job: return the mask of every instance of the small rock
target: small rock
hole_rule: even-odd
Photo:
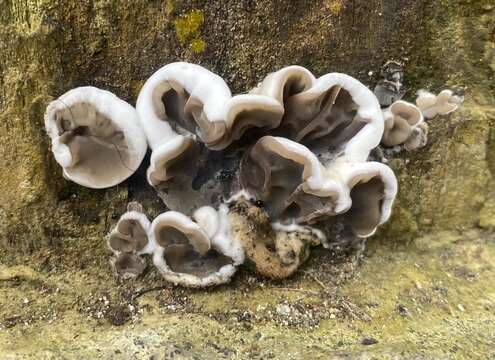
[[[373,345],[378,343],[378,340],[374,339],[376,338],[369,337],[365,337],[367,338],[363,338],[361,342],[362,345]]]
[[[276,310],[277,314],[283,316],[287,316],[289,315],[291,310],[289,306],[285,304],[282,304],[278,305]]]
[[[410,317],[410,314],[408,309],[404,306],[400,304],[399,304],[397,308],[400,315],[404,317]]]

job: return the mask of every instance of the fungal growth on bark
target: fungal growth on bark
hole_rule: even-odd
[[[66,94],[49,106],[47,127],[54,144],[54,154],[69,168],[81,163],[91,181],[78,183],[92,187],[116,166],[113,162],[103,169],[98,167],[107,157],[109,138],[128,152],[120,151],[128,159],[141,130],[132,131],[128,124],[141,126],[152,152],[146,178],[169,209],[150,222],[139,205],[132,202],[108,237],[108,244],[114,255],[112,265],[119,275],[133,277],[145,270],[147,254],[166,281],[185,286],[201,287],[229,282],[239,266],[244,263],[262,275],[273,278],[282,278],[292,275],[309,256],[311,247],[321,245],[328,248],[373,235],[377,227],[388,220],[397,190],[397,181],[391,169],[383,163],[369,160],[370,152],[382,141],[389,144],[404,143],[410,150],[421,145],[427,129],[420,126],[423,115],[414,105],[399,100],[383,113],[375,95],[359,81],[345,74],[331,73],[318,78],[301,66],[289,66],[270,74],[248,93],[233,96],[222,78],[196,64],[173,63],[162,67],[145,82],[136,104],[138,122],[131,106],[124,104],[130,115],[114,119],[116,105],[100,105],[109,101],[106,97],[81,101],[81,105]],[[77,138],[82,133],[108,140],[93,152],[79,150],[91,140]],[[64,158],[63,151],[69,152],[68,161]],[[104,128],[106,137],[97,132]],[[73,130],[84,125],[87,129]]]
[[[408,151],[412,151],[423,147],[427,144],[429,127],[426,122],[422,122],[415,126],[412,130],[410,135],[404,144],[405,149]]]
[[[146,266],[146,262],[140,255],[151,253],[152,245],[149,241],[148,235],[151,223],[143,212],[142,206],[134,202],[128,203],[127,212],[121,216],[116,225],[111,231],[108,237],[108,245],[114,256],[111,262],[114,269],[117,274],[124,277],[135,277],[141,274],[144,270]]]
[[[52,151],[57,162],[62,166],[64,177],[81,185],[92,188],[106,188],[119,184],[135,172],[139,166],[146,152],[146,139],[139,124],[137,112],[133,107],[110,92],[93,87],[81,87],[69,91],[49,104],[45,114],[45,126],[52,143]]]
[[[206,205],[219,205],[222,196],[228,196],[231,191],[229,182],[219,183],[216,178],[229,176],[229,171],[234,171],[239,160],[237,152],[221,151],[240,137],[250,128],[272,128],[278,126],[284,110],[277,101],[267,96],[239,95],[232,97],[230,90],[221,77],[197,65],[179,62],[166,65],[150,77],[143,86],[137,101],[137,109],[142,126],[145,131],[152,153],[147,175],[149,183],[159,190],[159,194],[168,207],[190,214],[197,208]]]
[[[454,95],[453,91],[449,90],[445,90],[441,91],[437,96],[425,90],[418,91],[418,96],[416,100],[416,104],[421,110],[425,118],[431,119],[439,115],[446,115],[455,111],[462,102],[464,100],[460,96]]]
[[[395,102],[387,109],[383,111],[384,123],[384,131],[381,142],[385,146],[390,147],[399,145],[405,143],[410,138],[413,133],[413,129],[423,122],[423,116],[420,109],[414,105],[405,101],[400,100]],[[412,136],[416,138],[417,134]],[[412,138],[410,143],[414,141]]]
[[[388,219],[397,187],[394,174],[387,166],[377,162],[347,163],[342,159],[336,163],[330,161],[325,167],[310,150],[302,145],[284,138],[266,136],[259,140],[253,148],[247,152],[242,164],[240,174],[242,186],[263,203],[267,212],[274,221],[294,221],[301,224],[313,224],[339,214],[348,213],[346,218],[357,236],[365,237],[373,234],[377,226]]]
[[[272,223],[267,213],[261,208],[250,201],[242,198],[233,205],[229,213],[229,218],[233,236],[238,240],[245,252],[246,265],[253,268],[256,272],[264,276],[275,279],[285,278],[295,273],[299,267],[310,255],[310,248],[321,244],[325,236],[318,230],[298,225],[282,226]]]
[[[152,223],[150,231],[150,236],[155,246],[153,257],[153,262],[165,279],[173,283],[191,287],[201,287],[225,283],[229,281],[239,265],[244,261],[244,252],[242,248],[231,235],[226,208],[218,211],[211,207],[204,207],[197,210],[194,215],[195,221],[181,213],[173,211],[166,212],[158,216]]]
[[[404,75],[403,64],[396,61],[388,61],[382,68],[380,74],[382,78],[377,84],[374,89],[374,92],[381,106],[389,106],[393,103],[399,100],[404,96],[405,92],[403,88],[403,84]]]

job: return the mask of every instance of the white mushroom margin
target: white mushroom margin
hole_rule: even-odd
[[[46,130],[52,142],[52,151],[57,162],[63,169],[64,177],[78,184],[91,188],[107,188],[121,183],[136,171],[144,157],[147,147],[146,139],[138,120],[138,114],[133,107],[110,92],[93,87],[78,87],[69,91],[50,103],[47,108],[44,119]]]

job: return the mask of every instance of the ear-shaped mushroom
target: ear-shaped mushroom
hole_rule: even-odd
[[[147,217],[143,212],[142,206],[135,202],[128,203],[127,211],[120,218],[116,226],[112,230],[109,235],[108,242],[109,247],[115,252],[130,253],[135,253],[139,254],[150,253],[150,249],[148,236],[148,232],[151,224]]]
[[[273,132],[279,135],[310,146],[318,153],[320,148],[341,148],[347,157],[362,161],[366,160],[370,150],[378,145],[379,137],[383,130],[383,122],[379,104],[376,98],[370,90],[357,80],[344,74],[336,73],[330,73],[316,79],[306,69],[296,66],[290,66],[269,75],[254,91],[274,98],[284,104],[284,114],[280,126]]]
[[[108,245],[114,255],[111,261],[112,266],[116,273],[120,276],[133,278],[139,276],[144,270],[146,266],[146,261],[139,255],[146,254],[151,254],[154,245],[149,242],[148,233],[150,226],[150,222],[144,213],[141,205],[135,202],[128,203],[127,211],[120,218],[117,224],[111,231],[108,237]]]
[[[167,281],[190,287],[202,287],[225,283],[229,281],[236,270],[237,266],[244,261],[244,253],[241,247],[235,243],[230,234],[230,226],[226,216],[226,209],[216,212],[213,208],[205,207],[196,211],[195,218],[206,227],[204,228],[184,215],[174,211],[169,211],[160,215],[152,222],[150,234],[157,247],[154,253],[153,260],[155,265]]]
[[[410,151],[424,147],[427,143],[427,140],[429,128],[428,124],[426,122],[422,122],[413,128],[411,134],[407,140],[404,144],[406,151]]]
[[[365,162],[354,164],[341,164],[338,169],[343,181],[349,190],[352,204],[349,210],[343,214],[344,219],[350,226],[354,234],[360,237],[368,237],[374,234],[378,226],[382,224],[388,220],[390,216],[392,207],[397,191],[397,182],[393,171],[387,166],[378,162]]]
[[[423,116],[420,109],[414,105],[405,101],[400,100],[395,102],[387,109],[383,111],[385,125],[382,140],[383,145],[390,147],[402,144],[408,139],[412,132],[414,127],[423,122]]]
[[[138,97],[136,107],[151,148],[155,150],[178,136],[184,136],[199,137],[206,145],[213,145],[225,135],[226,127],[224,105],[231,97],[231,92],[221,77],[200,66],[193,64],[178,62],[164,66],[152,75],[145,83]]]
[[[304,146],[287,139],[267,136],[260,139],[252,149],[247,152],[241,166],[240,179],[242,186],[258,199],[262,201],[272,220],[290,219],[300,223],[313,223],[329,217],[346,212],[351,209],[348,215],[353,229],[356,235],[364,237],[372,234],[378,225],[388,220],[397,189],[397,183],[392,171],[386,165],[375,162],[350,162],[345,159],[339,159],[323,166],[315,155]]]
[[[222,189],[212,189],[218,185],[217,178],[223,169],[217,160],[220,156],[215,151],[224,149],[233,141],[241,137],[246,130],[253,127],[270,129],[279,125],[283,112],[283,106],[270,97],[258,95],[241,95],[233,97],[223,79],[198,65],[183,63],[175,63],[164,66],[148,79],[140,92],[137,102],[137,110],[152,151],[151,164],[148,170],[148,182],[160,190],[160,195],[168,206],[189,214],[195,208],[211,203],[212,192],[219,199],[222,191],[229,187],[228,183],[221,184]],[[175,200],[180,198],[187,200],[180,202]]]
[[[142,274],[146,267],[146,261],[140,256],[136,254],[130,253],[122,253],[118,254],[115,254],[111,261],[112,267],[118,276],[127,279],[132,279],[137,277]]]
[[[113,186],[122,182],[137,170],[145,154],[147,148],[146,139],[140,127],[136,110],[130,105],[110,92],[93,87],[81,87],[69,91],[48,105],[45,115],[45,127],[52,142],[52,150],[58,163],[62,166],[64,175],[68,179],[86,187],[95,188],[104,188]]]
[[[431,119],[439,115],[446,115],[456,110],[462,102],[462,98],[455,95],[453,93],[451,90],[443,90],[436,96],[428,91],[420,90],[417,97],[416,102],[417,105],[421,110],[425,118]]]
[[[284,138],[265,136],[258,141],[245,155],[241,164],[240,175],[241,185],[259,200],[263,201],[265,209],[273,219],[293,218],[302,221],[315,213],[328,215],[337,213],[349,207],[350,201],[340,183],[331,178],[323,179],[324,169],[314,154],[308,149],[302,145]]]

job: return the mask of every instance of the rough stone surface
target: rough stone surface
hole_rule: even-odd
[[[178,1],[0,0],[0,175],[0,333],[0,353],[11,357],[44,358],[73,357],[110,358],[146,357],[253,358],[317,356],[325,358],[489,358],[493,356],[495,250],[493,240],[495,183],[495,7],[490,0],[384,1],[317,0],[297,2],[286,0]],[[301,64],[317,74],[335,71],[350,73],[371,87],[378,81],[380,67],[391,58],[405,63],[405,99],[413,100],[415,91],[422,87],[436,92],[446,86],[465,91],[466,102],[458,113],[431,121],[429,144],[420,151],[400,154],[389,161],[398,175],[400,190],[392,220],[371,239],[366,253],[337,254],[320,249],[294,278],[281,282],[262,280],[243,270],[231,285],[206,291],[182,290],[165,285],[153,270],[134,282],[120,283],[111,273],[103,237],[124,211],[127,201],[138,200],[153,217],[164,208],[144,179],[147,159],[138,173],[116,188],[99,191],[87,189],[65,181],[49,150],[49,142],[43,128],[43,112],[49,101],[75,86],[92,85],[107,89],[133,104],[143,83],[157,68],[171,61],[186,60],[201,64],[223,76],[235,91],[247,91],[269,72],[289,64]],[[375,344],[363,345],[369,338],[379,341]],[[163,289],[142,293],[159,285]]]

